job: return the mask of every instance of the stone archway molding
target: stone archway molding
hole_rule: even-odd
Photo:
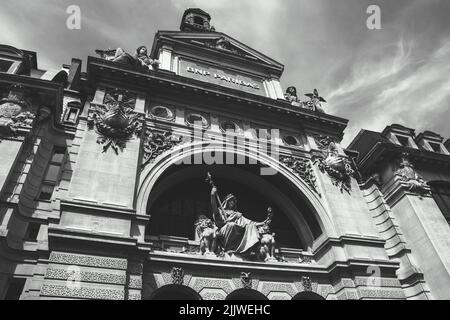
[[[228,153],[235,154],[239,156],[249,158],[266,166],[277,169],[279,174],[292,184],[304,196],[304,200],[307,202],[323,232],[321,238],[335,237],[337,234],[331,219],[317,194],[311,190],[307,183],[276,159],[270,156],[266,153],[260,151],[253,147],[248,146],[235,148],[235,146],[225,144],[215,141],[202,141],[177,146],[173,150],[163,153],[154,160],[151,165],[147,166],[141,174],[135,206],[137,215],[146,215],[148,211],[148,200],[155,184],[164,172],[172,166],[181,163],[185,158],[205,153],[220,152],[224,154]]]

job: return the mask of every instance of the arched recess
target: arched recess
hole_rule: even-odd
[[[309,291],[305,291],[297,294],[291,299],[294,300],[326,300],[322,296],[316,293]]]
[[[261,301],[268,300],[268,299],[265,295],[260,292],[253,289],[249,289],[241,288],[243,289],[238,289],[230,293],[225,299],[226,300],[254,300]]]
[[[172,285],[167,285],[157,289],[152,294],[148,300],[184,300],[195,301],[202,300],[201,296],[194,290],[192,288],[182,285],[170,284]]]
[[[274,158],[265,153],[249,147],[236,147],[225,145],[219,142],[207,141],[198,143],[178,146],[173,151],[164,153],[156,158],[154,162],[143,170],[141,177],[137,195],[136,208],[138,214],[143,215],[148,214],[153,199],[163,191],[157,191],[167,188],[161,181],[171,170],[170,168],[179,165],[184,159],[199,156],[197,155],[216,153],[231,154],[247,158],[266,167],[275,168],[277,171],[277,177],[282,180],[290,189],[295,191],[298,198],[301,199],[310,210],[321,230],[322,236],[327,237],[335,236],[336,232],[330,218],[321,202],[320,197],[298,176]],[[297,219],[298,222],[302,217],[296,216],[291,218]],[[311,239],[307,239],[309,247],[311,244]],[[267,180],[267,177],[262,177],[260,181]],[[205,179],[202,175],[199,179]],[[157,184],[159,188],[154,188]]]

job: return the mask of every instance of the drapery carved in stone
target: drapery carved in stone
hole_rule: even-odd
[[[91,105],[88,120],[88,125],[90,129],[95,129],[98,135],[97,143],[103,145],[103,152],[106,152],[111,147],[114,151],[117,154],[125,148],[127,143],[133,136],[141,133],[142,126],[139,114],[134,112],[136,98],[125,91],[116,89],[106,93],[103,105]]]
[[[320,195],[317,186],[316,181],[316,177],[310,160],[306,159],[301,159],[295,158],[291,156],[280,156],[280,162],[284,164],[302,179],[310,186],[313,191]]]
[[[354,173],[350,161],[344,156],[340,155],[333,139],[328,136],[316,136],[315,140],[318,147],[323,153],[314,156],[315,160],[314,163],[318,163],[318,167],[323,173],[327,173],[332,180],[333,184],[339,187],[341,191],[347,191],[349,194],[351,190],[351,178]]]

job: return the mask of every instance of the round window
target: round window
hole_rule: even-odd
[[[295,146],[299,145],[299,142],[297,138],[293,136],[289,135],[288,136],[284,136],[284,138],[283,139],[286,144],[290,146]]]
[[[231,121],[222,121],[220,125],[221,129],[226,132],[226,131],[233,132],[239,132],[240,130],[240,128],[235,122]]]
[[[174,117],[174,113],[169,108],[162,106],[156,106],[152,108],[150,112],[152,116],[156,117],[154,118],[167,119],[173,119]]]
[[[187,121],[190,125],[197,126],[208,127],[209,124],[207,119],[203,116],[199,114],[189,114],[186,119]]]

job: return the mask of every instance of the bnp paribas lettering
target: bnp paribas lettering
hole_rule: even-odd
[[[258,90],[261,88],[256,84],[251,83],[243,80],[227,76],[216,73],[212,74],[208,71],[196,68],[191,67],[187,67],[187,72],[188,72],[201,75],[207,77],[213,77],[220,80],[239,85],[252,88]]]

